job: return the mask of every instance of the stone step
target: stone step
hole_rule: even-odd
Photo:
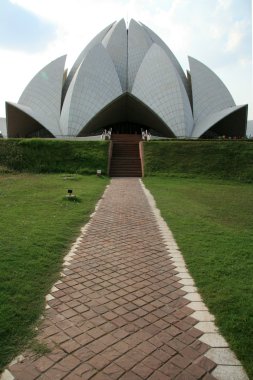
[[[119,168],[121,169],[112,169],[110,172],[110,176],[123,176],[121,177],[128,176],[134,176],[141,177],[142,175],[141,171],[137,169],[129,170],[131,169],[125,169]]]
[[[133,152],[129,151],[117,152],[119,151],[115,152],[114,151],[112,157],[119,158],[131,158],[131,157],[136,159],[139,158],[139,152],[131,151]]]
[[[112,135],[113,146],[112,149],[112,155],[110,167],[110,176],[117,177],[141,177],[142,173],[141,162],[139,150],[139,142],[142,136],[138,135],[129,135],[120,134],[116,135]]]
[[[136,177],[141,178],[142,176],[142,174],[140,173],[132,173],[123,172],[119,173],[112,173],[111,172],[110,177]]]
[[[113,148],[112,157],[133,157],[138,158],[139,156],[139,147],[133,149],[123,148],[122,149],[117,147],[118,148]]]
[[[139,142],[141,139],[141,135],[135,134],[112,134],[111,136],[111,140],[114,141],[130,142],[132,141]]]
[[[112,157],[111,164],[111,165],[115,163],[119,165],[123,164],[127,164],[126,163],[130,165],[137,164],[139,165],[141,162],[140,158],[138,157]]]

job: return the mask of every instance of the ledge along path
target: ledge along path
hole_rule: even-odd
[[[78,380],[82,379],[107,380],[115,379],[130,380],[152,379],[157,380],[173,379],[184,380],[203,379],[207,380],[216,379],[242,380],[248,378],[240,363],[229,349],[225,340],[219,334],[214,322],[214,317],[210,314],[201,299],[188,272],[178,247],[171,233],[156,207],[152,197],[138,178],[114,178],[99,202],[89,223],[83,228],[80,236],[65,259],[61,280],[55,284],[46,299],[47,304],[42,323],[39,327],[38,340],[50,347],[52,351],[40,357],[31,352],[26,352],[11,363],[2,375],[2,379],[35,380]]]

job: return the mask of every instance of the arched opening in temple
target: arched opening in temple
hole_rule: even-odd
[[[8,138],[29,138],[36,137],[51,138],[55,137],[43,126],[39,122],[29,115],[10,103],[6,103],[6,111],[8,130]]]
[[[146,130],[155,135],[166,137],[176,137],[173,133],[158,115],[142,102],[130,93],[125,93],[109,104],[90,120],[90,121],[79,134],[78,137],[101,133],[105,129],[111,129],[112,133],[131,134],[137,134],[141,133],[141,129]]]
[[[240,138],[244,137],[246,133],[247,123],[247,105],[233,112],[219,121],[215,124],[203,134],[200,138],[209,139],[222,137],[229,138]]]

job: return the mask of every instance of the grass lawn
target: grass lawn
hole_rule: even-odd
[[[44,297],[58,277],[63,258],[74,239],[79,233],[81,225],[85,224],[97,201],[103,192],[108,179],[94,176],[76,176],[69,177],[65,175],[38,175],[24,174],[14,175],[6,174],[0,176],[0,313],[0,369],[10,361],[22,348],[33,335],[33,326],[43,311],[44,305]],[[70,187],[78,197],[79,202],[71,202],[63,198]]]
[[[253,186],[249,184],[242,184],[235,182],[212,180],[159,177],[149,177],[144,180],[145,184],[150,190],[156,199],[157,205],[166,221],[171,229],[184,256],[190,272],[195,280],[200,292],[209,308],[216,318],[216,323],[243,364],[250,378],[253,379],[253,246]]]

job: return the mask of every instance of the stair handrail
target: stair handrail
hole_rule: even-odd
[[[104,140],[111,140],[111,138],[112,128],[108,129],[110,130],[104,129],[102,134],[101,135],[101,139]]]
[[[139,155],[141,163],[141,167],[142,177],[144,177],[144,150],[143,141],[140,141],[139,144]]]
[[[109,143],[108,157],[107,172],[108,176],[110,175],[111,165],[112,156],[113,148],[113,142],[111,139]]]
[[[145,132],[142,128],[141,130],[142,140],[147,141],[149,141],[151,139],[151,135],[149,131],[146,129]]]

